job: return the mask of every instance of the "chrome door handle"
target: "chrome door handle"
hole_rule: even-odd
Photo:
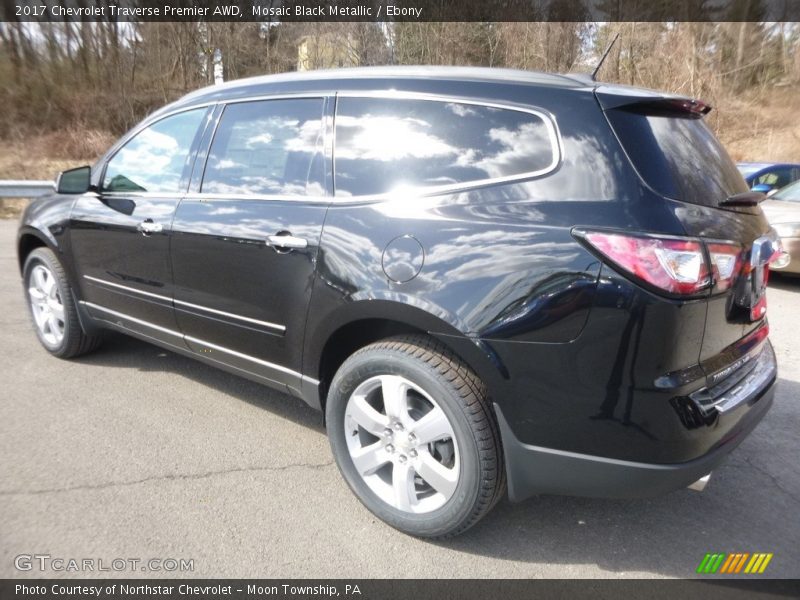
[[[291,249],[303,249],[308,247],[308,240],[290,235],[272,235],[267,237],[267,245],[277,248],[290,250]]]
[[[162,224],[153,222],[150,218],[137,225],[136,229],[142,233],[142,234],[147,235],[154,233],[160,233],[163,229]]]

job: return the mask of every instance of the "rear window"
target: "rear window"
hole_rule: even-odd
[[[643,114],[624,109],[614,109],[606,112],[611,125],[639,174],[650,187],[663,196],[702,205],[716,206],[720,200],[749,190],[741,174],[721,144],[703,121],[695,117],[672,115],[668,116]]]
[[[382,194],[405,188],[435,187],[466,183],[474,183],[501,178],[535,176],[553,169],[558,162],[558,149],[555,128],[550,120],[537,113],[507,108],[433,100],[343,97],[338,99],[335,123],[335,178],[336,194],[348,196]]]

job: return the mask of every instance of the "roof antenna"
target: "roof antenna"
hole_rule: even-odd
[[[611,50],[619,37],[620,33],[618,31],[606,49],[597,65],[592,73],[590,77],[592,81],[596,81],[596,77],[599,71]]]

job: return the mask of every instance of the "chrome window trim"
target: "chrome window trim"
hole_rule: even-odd
[[[181,339],[190,342],[210,348],[226,354],[259,364],[268,368],[297,377],[301,380],[315,385],[319,385],[319,381],[286,367],[226,348],[195,337],[186,335],[132,316],[98,305],[94,303],[81,300],[80,304],[95,310],[118,317]]]
[[[207,108],[214,105],[219,104],[219,101],[210,101],[201,103],[177,107],[172,110],[163,113],[158,111],[150,115],[144,119],[127,132],[115,142],[103,156],[100,160],[103,164],[103,169],[105,172],[105,164],[116,154],[118,150],[139,133],[148,127],[166,118],[185,112],[201,108]]]
[[[299,202],[309,204],[329,204],[335,200],[332,196],[291,196],[250,194],[242,193],[221,194],[213,193],[191,192],[183,195],[183,199],[189,201],[264,201],[287,202]]]
[[[213,112],[207,109],[219,102],[207,102],[190,106],[178,108],[165,114],[156,113],[145,119],[129,131],[108,150],[99,161],[102,166],[97,183],[97,194],[108,195],[116,194],[129,196],[133,194],[150,194],[154,196],[139,196],[143,197],[157,197],[170,198],[175,196],[182,197],[186,190],[174,192],[142,192],[108,191],[103,189],[107,169],[110,161],[114,159],[120,150],[141,132],[164,119],[186,112],[202,108],[206,108],[206,128]],[[196,158],[196,151],[192,157],[190,144],[190,157],[192,161]],[[203,138],[199,128],[197,133]],[[191,179],[191,172],[188,177]]]
[[[546,126],[553,156],[551,163],[545,168],[518,174],[437,186],[422,186],[403,190],[402,195],[411,195],[415,197],[424,197],[447,193],[465,191],[494,184],[513,182],[543,176],[556,170],[563,160],[563,145],[561,135],[554,115],[542,109],[508,102],[501,102],[477,98],[418,92],[409,92],[390,90],[376,90],[374,91],[345,91],[337,93],[337,98],[372,98],[392,100],[417,100],[478,106],[527,113],[538,117]],[[335,122],[338,115],[339,105],[337,101],[334,113],[333,165],[334,181],[334,198],[367,199],[392,199],[398,196],[397,191],[371,195],[338,196],[336,190],[336,129]]]
[[[448,193],[468,191],[493,184],[515,182],[542,176],[556,170],[563,160],[563,142],[556,118],[548,111],[510,102],[501,102],[471,97],[465,97],[431,93],[388,90],[368,91],[332,91],[270,94],[230,99],[220,99],[179,107],[164,113],[157,113],[143,121],[112,146],[100,161],[103,166],[100,176],[101,186],[108,162],[124,144],[144,129],[165,118],[191,110],[213,106],[225,107],[230,104],[283,99],[372,98],[425,100],[481,106],[529,113],[541,118],[546,125],[553,150],[553,162],[545,169],[509,176],[438,186],[425,186],[403,190],[403,196],[427,197]],[[375,203],[398,198],[397,194],[391,192],[379,194],[352,196],[337,196],[335,190],[335,122],[337,106],[334,106],[331,159],[334,178],[334,196],[290,196],[247,194],[207,194],[200,192],[180,192],[174,193],[140,192],[138,197],[158,197],[169,198],[175,196],[189,200],[246,200],[261,201],[268,200],[322,204],[334,203],[344,205],[353,205]],[[107,194],[134,195],[126,192],[103,192]],[[221,114],[211,138],[212,142],[221,119]]]
[[[330,98],[335,98],[335,93],[319,92],[313,93],[299,93],[266,95],[217,101],[217,104],[222,107],[211,132],[207,147],[207,151],[198,184],[201,191],[197,192],[187,192],[183,197],[187,199],[214,200],[234,199],[259,200],[297,201],[329,204],[333,196],[286,196],[280,195],[236,193],[227,194],[207,193],[201,192],[212,148],[228,105],[253,102],[272,101],[286,99],[300,100],[305,99],[322,101],[322,112],[321,119],[323,159],[328,160],[326,155],[328,139],[326,103]],[[331,176],[333,176],[333,165],[331,161]]]
[[[238,98],[222,99],[223,98],[178,106],[168,110],[169,105],[153,113],[144,119],[125,134],[103,155],[101,162],[107,162],[120,146],[124,145],[128,140],[146,128],[165,118],[188,111],[213,106],[264,100],[283,99],[318,98],[335,97],[336,91],[323,91],[319,92],[279,93]]]
[[[222,107],[236,103],[285,99],[352,98],[375,98],[423,100],[472,105],[528,113],[542,119],[547,129],[553,153],[553,161],[544,169],[506,176],[438,186],[423,186],[403,190],[401,195],[422,198],[449,193],[464,192],[494,184],[516,182],[542,176],[555,171],[563,160],[563,141],[554,115],[544,109],[513,103],[438,94],[385,90],[381,91],[349,91],[266,95],[217,101]],[[314,204],[359,205],[394,200],[398,198],[398,192],[351,196],[337,195],[335,187],[335,122],[338,106],[335,106],[332,119],[331,150],[331,164],[334,177],[334,196],[293,196],[238,193],[221,194],[198,192],[190,192],[183,195],[184,200],[199,201],[267,201],[294,202]],[[216,122],[218,126],[222,116]],[[211,138],[216,134],[216,128]]]
[[[115,191],[104,191],[100,192],[88,192],[96,196],[109,197],[142,198],[153,198],[167,200],[180,200],[185,196],[185,192],[157,192],[139,191],[135,192]]]
[[[336,91],[321,91],[319,92],[301,92],[282,94],[279,93],[255,96],[249,96],[240,98],[220,99],[216,103],[223,105],[274,100],[285,99],[322,99],[335,97]]]
[[[127,291],[168,302],[177,304],[240,320],[250,323],[259,325],[282,332],[287,331],[285,326],[244,316],[199,305],[134,288],[88,275],[82,276],[89,281]]]

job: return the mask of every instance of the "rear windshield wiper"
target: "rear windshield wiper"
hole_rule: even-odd
[[[724,207],[749,206],[756,206],[767,198],[765,194],[761,192],[747,191],[730,196],[726,199],[719,202],[717,206]]]

